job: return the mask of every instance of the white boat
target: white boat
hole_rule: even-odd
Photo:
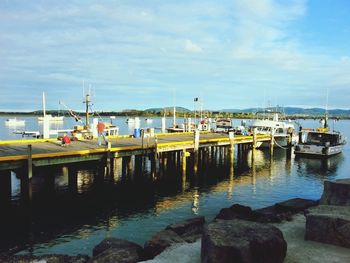
[[[44,121],[45,117],[48,121],[57,122],[62,121],[64,120],[64,116],[53,116],[49,114],[45,114],[45,116],[38,117],[38,121]]]
[[[39,122],[46,120],[44,121],[49,121],[54,122],[63,121],[64,117],[65,116],[53,116],[50,114],[46,114],[46,100],[44,91],[42,96],[43,110],[43,116],[38,117],[38,121],[41,121]]]
[[[126,121],[127,124],[131,124],[135,123],[135,119],[133,118],[127,118]]]
[[[346,143],[346,138],[339,132],[333,131],[329,131],[327,123],[327,118],[324,123],[324,128],[318,128],[314,130],[307,129],[300,132],[300,142],[295,146],[294,153],[297,155],[311,156],[328,157],[337,154],[342,153],[343,147]]]
[[[295,126],[291,121],[285,120],[280,112],[274,111],[266,111],[262,112],[256,112],[256,119],[247,122],[247,128],[251,134],[256,128],[257,135],[270,135],[273,131],[275,142],[275,147],[287,147],[289,144],[289,138],[292,134],[291,143],[293,145],[297,144],[299,139],[298,135],[295,131]],[[268,142],[261,142],[257,144],[257,147],[268,147],[270,143]]]
[[[25,120],[23,120],[15,118],[10,118],[6,120],[5,119],[5,124],[10,126],[14,126],[18,125],[16,126],[22,125],[20,126],[25,125]]]
[[[217,118],[215,122],[215,127],[216,125],[215,131],[218,132],[228,132],[232,130],[233,129],[231,119],[229,118]]]
[[[148,123],[152,123],[153,121],[153,119],[147,118],[144,120]]]
[[[127,118],[126,121],[127,124],[131,124],[140,123],[140,119],[137,117],[133,118]]]

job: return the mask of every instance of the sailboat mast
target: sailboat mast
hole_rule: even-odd
[[[176,125],[176,108],[174,104],[173,111],[173,127],[177,126]]]
[[[173,89],[173,128],[175,128],[176,124],[176,113],[175,98],[175,89]]]
[[[43,115],[45,119],[46,116],[46,104],[45,93],[44,91],[42,96],[43,110]]]
[[[85,98],[86,110],[86,127],[90,126],[89,125],[89,101],[90,103],[89,98],[89,94],[86,94]]]
[[[325,119],[324,128],[328,128],[328,122],[327,124],[328,118],[328,89],[327,87],[326,98],[326,104],[325,115]]]

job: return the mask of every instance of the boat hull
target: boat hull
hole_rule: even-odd
[[[325,146],[309,145],[298,145],[297,147],[296,145],[294,152],[296,155],[305,156],[312,156],[327,157],[335,155],[341,153],[343,149],[343,145],[338,145],[326,147]]]
[[[273,138],[275,139],[274,146],[275,148],[282,147],[289,147],[289,139],[287,134],[280,137],[276,136]],[[270,141],[266,142],[258,142],[257,145],[258,148],[265,148],[270,147]],[[292,145],[296,145],[298,141],[298,137],[297,135],[293,135],[292,138]]]

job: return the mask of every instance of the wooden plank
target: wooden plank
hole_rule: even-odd
[[[95,140],[72,141],[70,145],[63,148],[58,140],[40,141],[32,144],[32,154],[34,165],[47,165],[92,160],[97,159],[108,151],[107,146],[98,146],[96,138]],[[146,152],[150,153],[155,151],[155,138],[144,138],[142,147],[142,138],[118,137],[108,138],[111,145],[110,151],[115,157],[122,156],[129,156],[135,154],[141,154]],[[16,142],[11,144],[4,143],[0,144],[0,167],[8,167],[21,165],[23,161],[27,159],[27,144],[23,142],[19,143]],[[166,136],[157,136],[158,144],[158,151],[162,152],[167,151],[175,151],[185,149],[191,150],[194,146],[194,141],[193,132],[189,133],[175,134],[170,134]],[[227,134],[213,133],[200,133],[199,147],[218,146],[230,145],[230,141]],[[245,143],[253,143],[253,136],[234,136],[234,144]],[[269,141],[271,136],[257,135],[257,141]]]

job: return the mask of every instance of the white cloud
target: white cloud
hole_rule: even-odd
[[[202,48],[198,45],[194,43],[190,40],[186,40],[185,43],[185,47],[184,47],[187,52],[195,53],[199,53],[203,52]]]

